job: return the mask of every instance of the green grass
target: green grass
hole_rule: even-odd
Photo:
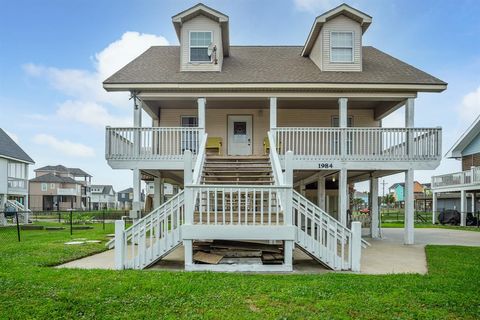
[[[426,247],[429,267],[429,275],[394,275],[374,276],[334,273],[318,275],[267,275],[138,271],[77,270],[57,269],[49,267],[70,260],[104,250],[104,244],[93,244],[78,246],[65,246],[64,242],[73,238],[104,239],[104,234],[113,232],[113,226],[108,224],[105,233],[98,224],[94,230],[78,231],[71,237],[67,231],[48,232],[44,231],[27,231],[22,234],[24,242],[2,241],[0,248],[0,319],[202,319],[351,319],[477,319],[480,312],[478,300],[480,289],[480,248],[441,246]]]
[[[469,231],[480,232],[480,228],[479,228],[475,226],[460,226],[446,225],[436,224],[434,225],[430,223],[415,223],[415,228],[436,228],[447,229],[460,230]],[[385,222],[383,223],[382,224],[382,228],[403,228],[405,223],[401,222]]]

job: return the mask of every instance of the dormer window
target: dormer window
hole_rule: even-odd
[[[211,58],[208,54],[208,49],[212,41],[212,32],[208,31],[204,32],[192,31],[190,33],[190,62],[211,62]]]
[[[336,63],[350,63],[354,62],[353,42],[354,34],[353,32],[340,32],[334,31],[336,32],[331,32],[331,50],[330,61]]]

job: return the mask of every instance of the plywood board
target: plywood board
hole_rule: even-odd
[[[208,253],[200,251],[194,254],[193,259],[196,261],[205,263],[210,264],[217,264],[222,260],[223,256],[216,254]]]

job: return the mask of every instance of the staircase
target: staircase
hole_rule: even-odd
[[[250,156],[246,157],[236,156],[223,157],[219,156],[207,156],[204,165],[202,179],[202,184],[217,185],[272,185],[273,183],[272,168],[268,157],[254,157]]]

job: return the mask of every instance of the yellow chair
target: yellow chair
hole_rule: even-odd
[[[222,138],[220,137],[208,137],[207,140],[206,144],[206,148],[207,152],[210,150],[215,150],[218,155],[221,155],[222,143],[223,145]]]
[[[270,145],[268,137],[265,137],[263,141],[264,153],[265,155],[269,154],[270,149]],[[280,152],[281,150],[281,143],[279,143],[277,147],[277,152]]]

